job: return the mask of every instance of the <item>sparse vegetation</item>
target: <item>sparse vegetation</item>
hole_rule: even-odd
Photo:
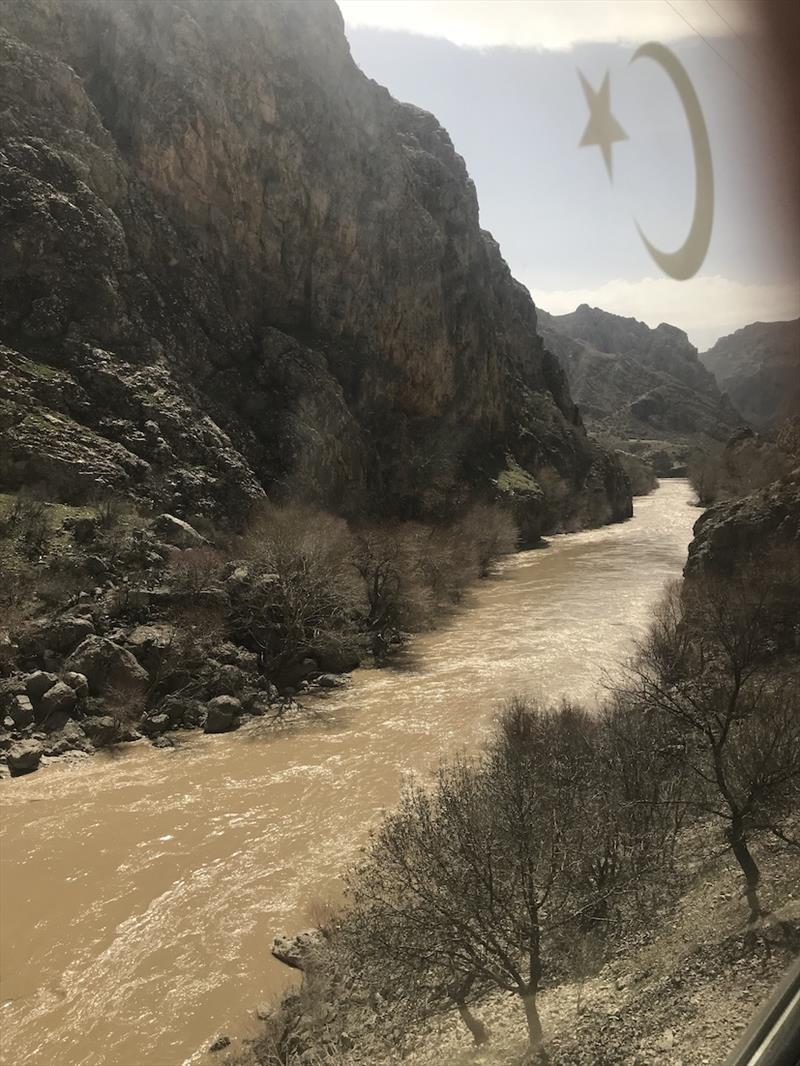
[[[2,705],[12,710],[30,672],[43,669],[54,682],[72,669],[70,656],[88,636],[87,656],[112,661],[123,682],[108,683],[102,667],[90,693],[65,702],[70,708],[50,722],[108,717],[117,723],[117,734],[137,738],[139,728],[155,740],[166,730],[206,723],[211,700],[228,700],[212,731],[234,728],[243,714],[283,716],[294,695],[322,675],[348,672],[367,657],[383,658],[412,632],[429,626],[479,577],[488,574],[495,559],[516,546],[516,531],[509,517],[491,504],[476,505],[452,524],[433,526],[410,522],[351,527],[342,519],[302,505],[260,506],[239,535],[204,525],[203,533],[172,515],[155,516],[107,493],[80,507],[45,502],[43,491],[0,498],[0,554],[4,575],[2,590]],[[80,731],[71,730],[69,741],[46,743],[55,753],[84,742]],[[36,722],[27,722],[28,735],[15,728],[10,742],[27,738]],[[126,673],[134,680],[135,698],[124,687]],[[94,728],[94,737],[108,738],[110,730]]]
[[[790,471],[797,461],[787,452],[768,439],[759,437],[747,430],[735,435],[726,445],[708,441],[702,448],[695,449],[690,455],[687,467],[688,476],[697,494],[699,505],[708,507],[719,501],[746,495],[771,483]]]
[[[641,942],[685,894],[697,851],[730,856],[740,873],[746,920],[758,923],[769,909],[770,887],[755,856],[757,842],[767,837],[786,855],[800,850],[796,811],[800,800],[800,728],[795,711],[800,690],[796,638],[800,620],[800,575],[796,559],[763,557],[733,579],[698,577],[669,589],[624,678],[598,714],[567,703],[553,710],[519,698],[507,702],[485,753],[445,763],[431,785],[411,782],[396,809],[387,815],[348,878],[345,901],[338,915],[326,910],[324,938],[306,966],[302,997],[289,1000],[269,1040],[255,1043],[249,1062],[278,1066],[309,1049],[356,1062],[368,1051],[379,1062],[405,1033],[409,1041],[435,1017],[455,1010],[477,1044],[491,1039],[491,1020],[483,1010],[493,991],[517,996],[534,1057],[547,1062],[547,1041],[538,1006],[541,991],[567,981],[581,992],[624,945]],[[292,1021],[302,1012],[302,1037]]]

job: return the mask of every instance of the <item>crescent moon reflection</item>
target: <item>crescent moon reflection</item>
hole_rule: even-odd
[[[707,129],[697,95],[685,69],[673,52],[659,42],[650,42],[640,46],[630,61],[648,57],[662,67],[670,78],[678,93],[689,125],[695,165],[695,196],[694,213],[690,230],[683,245],[675,252],[665,252],[651,243],[637,221],[636,226],[646,248],[659,267],[668,275],[677,280],[687,280],[696,274],[703,262],[709,247],[713,221],[714,203],[714,184],[711,152]]]

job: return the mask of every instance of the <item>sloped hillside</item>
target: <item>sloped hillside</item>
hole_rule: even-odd
[[[763,429],[775,428],[784,418],[800,412],[800,319],[781,322],[756,322],[718,340],[712,348],[700,355],[701,362],[715,377],[720,387],[751,423]]]
[[[539,311],[539,330],[546,344],[559,358],[569,380],[571,391],[589,424],[624,439],[688,440],[699,435],[724,441],[744,420],[718,388],[711,373],[701,364],[696,350],[682,330],[662,322],[655,330],[632,318],[624,318],[584,304],[571,314],[555,316]]]

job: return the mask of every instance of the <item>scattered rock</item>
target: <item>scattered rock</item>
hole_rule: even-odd
[[[107,714],[103,716],[92,716],[85,718],[82,722],[82,727],[86,735],[95,747],[99,748],[108,746],[117,741],[119,732],[116,720]]]
[[[77,704],[77,694],[68,684],[58,681],[44,693],[36,707],[36,720],[51,731],[61,729],[71,716]]]
[[[354,648],[330,641],[315,645],[311,652],[321,672],[328,674],[342,674],[349,673],[360,665],[360,656]]]
[[[90,635],[94,633],[94,625],[91,619],[80,616],[66,616],[59,619],[48,628],[43,635],[47,648],[62,654],[69,654]]]
[[[60,731],[53,734],[46,740],[42,742],[45,756],[61,756],[70,751],[77,751],[87,753],[93,750],[93,746],[75,721],[69,720]]]
[[[206,540],[187,522],[170,514],[164,513],[156,518],[153,524],[153,530],[158,537],[167,544],[181,549],[194,548],[207,544]]]
[[[170,728],[170,720],[168,715],[164,714],[158,714],[141,719],[140,730],[143,735],[150,738],[158,737]]]
[[[348,677],[327,673],[319,676],[315,681],[320,687],[329,689],[346,687],[349,681]]]
[[[35,740],[23,740],[12,745],[7,754],[7,761],[11,776],[20,776],[33,772],[38,769],[43,752],[42,744]]]
[[[27,695],[15,695],[11,701],[9,712],[9,716],[13,721],[14,725],[19,729],[23,729],[33,724],[34,720],[34,711],[32,703],[30,699]]]
[[[64,664],[67,670],[83,674],[86,678],[90,692],[97,694],[111,687],[132,691],[141,691],[148,683],[148,672],[139,664],[133,654],[110,639],[97,636],[90,636],[74,651]]]
[[[204,729],[205,733],[220,733],[229,731],[235,728],[238,723],[238,717],[241,712],[241,704],[239,700],[229,695],[220,695],[209,701]]]
[[[87,678],[84,674],[74,671],[68,671],[63,674],[61,679],[74,690],[79,700],[84,699],[88,696],[89,691]]]
[[[58,675],[41,671],[36,671],[26,677],[25,684],[26,691],[33,704],[37,704],[41,699],[44,694],[58,682]]]

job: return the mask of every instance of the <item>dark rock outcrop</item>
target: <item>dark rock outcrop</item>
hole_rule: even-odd
[[[701,362],[715,377],[720,387],[749,421],[763,429],[773,428],[785,418],[800,412],[800,319],[782,322],[754,323],[718,340],[712,348],[700,355]]]
[[[44,480],[63,499],[80,499],[100,485],[149,500],[179,517],[206,513],[235,525],[266,491],[274,498],[298,497],[345,514],[367,510],[396,517],[441,516],[470,498],[491,495],[509,456],[534,477],[552,471],[565,489],[546,513],[531,495],[525,533],[621,519],[630,513],[630,492],[620,466],[588,441],[561,368],[537,337],[536,310],[526,290],[513,280],[492,237],[480,229],[474,186],[447,135],[431,115],[394,100],[353,64],[335,4],[119,0],[28,0],[0,12],[0,200],[0,488]]]
[[[694,526],[694,538],[689,547],[687,563],[684,572],[687,577],[707,573],[730,574],[767,552],[776,549],[785,549],[800,558],[800,467],[790,475],[750,495],[717,504],[703,513]]]
[[[293,969],[303,970],[307,968],[309,962],[324,943],[324,934],[318,929],[308,929],[292,936],[282,934],[275,937],[271,951],[274,958]]]

